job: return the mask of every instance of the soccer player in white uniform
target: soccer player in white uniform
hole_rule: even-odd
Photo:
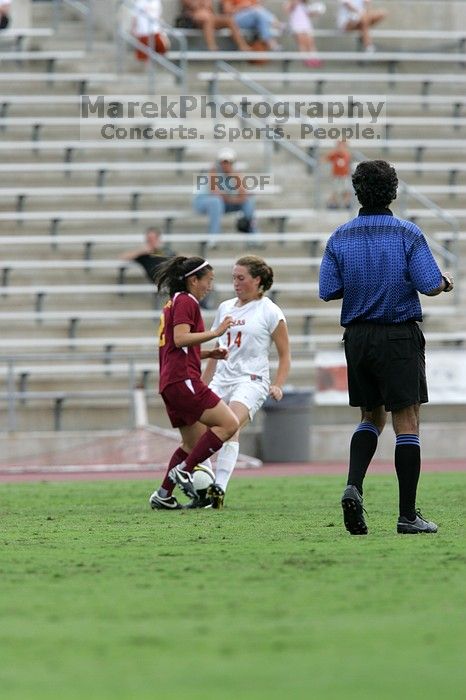
[[[207,490],[214,508],[221,508],[228,483],[236,463],[239,451],[239,433],[242,427],[251,421],[268,396],[279,402],[283,396],[283,386],[289,373],[290,363],[289,337],[285,317],[281,309],[264,294],[273,285],[273,271],[262,258],[252,255],[239,258],[233,267],[233,283],[236,296],[221,303],[217,311],[213,324],[218,326],[217,320],[228,315],[234,319],[232,327],[217,340],[218,346],[228,350],[227,359],[218,364],[216,360],[209,360],[202,379],[228,404],[239,420],[239,429],[223,446],[219,452],[216,470],[216,483]],[[276,346],[278,357],[278,367],[272,383],[270,377],[269,354],[272,343]]]

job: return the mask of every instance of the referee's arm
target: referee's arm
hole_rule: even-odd
[[[319,297],[324,301],[329,301],[342,298],[344,289],[340,273],[333,254],[327,250],[324,254],[319,273]]]
[[[453,289],[454,285],[453,280],[450,274],[444,273],[446,274],[442,274],[442,280],[440,286],[430,291],[424,293],[428,296],[436,296],[443,292],[449,292]]]

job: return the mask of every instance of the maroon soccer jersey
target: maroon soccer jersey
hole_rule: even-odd
[[[160,370],[159,389],[160,393],[170,384],[188,379],[200,379],[201,373],[201,352],[200,345],[180,348],[175,347],[173,335],[175,326],[182,324],[188,324],[192,333],[203,332],[205,328],[200,310],[199,303],[195,297],[185,292],[180,292],[167,302],[162,311],[159,330],[159,364]]]

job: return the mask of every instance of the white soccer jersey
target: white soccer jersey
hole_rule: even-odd
[[[269,352],[271,344],[271,336],[281,320],[287,321],[282,311],[268,296],[250,302],[242,306],[236,306],[237,297],[221,302],[211,328],[217,328],[225,316],[232,316],[235,320],[235,324],[218,339],[220,347],[228,348],[229,354],[227,360],[218,360],[213,380],[223,384],[229,384],[237,382],[243,378],[254,376],[265,382],[270,383]]]
[[[133,7],[135,22],[135,32],[136,36],[146,36],[160,32],[160,21],[162,13],[162,9],[161,0],[135,0]]]

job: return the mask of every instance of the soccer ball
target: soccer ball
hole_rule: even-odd
[[[194,467],[192,474],[192,484],[195,492],[198,497],[205,497],[207,488],[215,481],[215,476],[213,471],[208,466],[201,464],[199,464]]]

